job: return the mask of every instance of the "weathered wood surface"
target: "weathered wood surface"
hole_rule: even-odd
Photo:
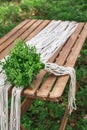
[[[26,97],[34,98],[40,98],[45,100],[58,101],[63,93],[66,85],[69,78],[68,74],[67,76],[64,76],[58,77],[51,75],[53,74],[48,74],[48,76],[42,84],[42,81],[44,77],[47,73],[45,70],[41,70],[41,71],[38,75],[36,80],[34,82],[34,88],[32,89],[28,88],[24,90],[23,89],[22,95]],[[55,62],[60,65],[69,66],[75,67],[74,66],[75,64],[81,49],[87,36],[87,24],[83,23],[79,23],[78,26],[75,31],[63,46],[51,57],[49,61],[51,62]],[[43,28],[47,26],[50,22],[49,20],[25,20],[16,27],[11,31],[3,37],[0,40],[0,60],[5,56],[7,55],[10,48],[14,46],[14,41],[21,38],[27,41],[33,37],[40,32]],[[24,104],[25,104],[28,102],[27,98],[26,98]],[[22,104],[22,109],[25,109],[25,105],[23,105]],[[27,107],[26,108],[27,110]]]

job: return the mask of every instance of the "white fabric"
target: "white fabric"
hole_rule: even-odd
[[[73,110],[74,109],[76,109],[75,100],[75,90],[76,78],[74,69],[69,67],[68,68],[59,66],[53,63],[47,63],[47,62],[52,55],[57,51],[57,49],[61,47],[71,35],[75,30],[77,26],[77,24],[76,22],[72,22],[66,21],[65,22],[59,21],[52,21],[51,23],[47,25],[44,29],[33,38],[25,43],[31,46],[35,46],[38,54],[39,52],[41,55],[41,60],[45,65],[45,69],[49,71],[55,75],[59,76],[62,75],[69,74],[71,78],[69,93],[68,106],[70,110],[70,114]],[[6,76],[2,74],[2,67],[0,64],[0,98],[1,96],[0,103],[0,130],[8,130],[8,90],[10,86],[10,84],[9,83],[5,84],[5,80]],[[12,91],[11,111],[10,118],[10,130],[20,130],[20,98],[21,92],[23,88],[21,87],[18,88],[14,87]],[[5,59],[1,60],[4,61],[4,60]]]
[[[66,21],[65,22],[59,21],[52,21],[50,24],[41,31],[34,37],[28,41],[26,43],[30,46],[35,46],[38,54],[39,52],[41,55],[41,61],[44,63],[46,63],[49,59],[57,50],[57,49],[61,47],[71,35],[75,30],[77,26],[77,23],[76,22],[72,22]]]
[[[53,63],[47,63],[50,57],[51,58],[52,56],[58,49],[59,48],[63,45],[75,30],[78,24],[76,22],[72,22],[66,21],[65,22],[59,21],[52,21],[50,24],[41,31],[36,36],[31,39],[32,40],[27,41],[27,45],[31,46],[35,46],[38,54],[39,52],[41,55],[41,61],[45,64],[45,68],[49,71],[55,75],[59,76],[69,74],[71,78],[70,86],[69,90],[68,101],[68,108],[70,109],[70,113],[74,110],[76,110],[75,97],[76,80],[75,70],[73,68],[69,67],[58,66],[57,64]]]
[[[60,66],[54,63],[46,63],[45,65],[45,69],[50,72],[57,76],[69,74],[71,78],[69,90],[68,97],[68,108],[70,109],[70,113],[69,111],[70,115],[73,110],[76,110],[75,96],[76,84],[76,77],[75,70],[71,67],[66,67]]]
[[[8,130],[8,90],[10,86],[10,83],[5,83],[6,77],[7,76],[3,73],[1,73],[0,76],[0,130]]]
[[[11,106],[10,121],[10,130],[20,130],[20,118],[21,110],[20,109],[21,105],[20,100],[21,92],[23,88],[24,87],[20,87],[18,88],[14,87],[12,91],[12,95]]]

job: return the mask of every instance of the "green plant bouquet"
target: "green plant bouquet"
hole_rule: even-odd
[[[9,51],[9,55],[6,59],[5,57],[5,62],[2,63],[3,67],[3,71],[4,70],[7,76],[7,81],[8,81],[13,85],[17,87],[23,86],[24,88],[28,86],[31,86],[31,88],[33,84],[33,80],[37,77],[36,76],[40,71],[40,70],[44,68],[44,64],[40,61],[40,54],[37,54],[36,52],[36,48],[34,47],[30,47],[22,40],[18,41],[16,41],[16,43],[13,49]]]

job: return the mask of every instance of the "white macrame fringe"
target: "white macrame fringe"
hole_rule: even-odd
[[[69,89],[68,98],[68,108],[70,111],[69,112],[71,115],[72,111],[77,109],[75,101],[76,99],[75,98],[76,84],[76,76],[74,68],[70,67],[66,67],[60,66],[55,63],[45,63],[45,69],[50,72],[57,76],[65,75],[69,74],[71,78]]]
[[[1,73],[0,76],[0,130],[8,130],[8,90],[10,87],[10,83],[5,83],[6,77],[4,73]]]
[[[23,89],[23,87],[19,87],[19,88],[14,87],[12,91],[12,95],[11,106],[10,121],[10,130],[20,130],[20,118],[21,110],[20,109],[21,105],[20,98],[21,92]]]
[[[78,24],[75,22],[63,21],[63,22],[59,20],[60,21],[54,21],[54,20],[49,24],[39,33],[34,37],[31,40],[27,41],[27,44],[30,46],[35,46],[38,54],[39,52],[41,55],[41,60],[45,65],[45,69],[57,76],[69,74],[71,78],[70,86],[69,90],[68,99],[68,107],[70,110],[70,114],[74,109],[76,110],[75,98],[75,94],[76,78],[75,71],[73,68],[69,67],[58,66],[57,64],[53,63],[47,63],[47,62],[51,57],[57,50],[57,49],[61,47],[71,35],[75,30]],[[6,78],[4,74],[4,76],[3,78],[2,71],[2,67],[0,64],[0,130],[8,130],[8,90],[10,86],[9,83],[5,84],[5,80],[2,80]],[[23,88],[22,87],[18,88],[14,87],[12,91],[11,111],[10,118],[10,130],[20,130],[20,98],[21,92]],[[1,60],[4,61],[4,59]]]
[[[41,31],[36,36],[31,39],[32,40],[27,41],[27,44],[30,46],[35,46],[38,54],[39,52],[41,55],[41,60],[45,65],[45,69],[46,69],[55,75],[58,76],[69,74],[71,78],[69,90],[68,99],[68,108],[70,109],[70,113],[74,110],[76,110],[75,97],[76,81],[76,77],[74,68],[70,67],[68,67],[58,66],[57,64],[53,63],[47,63],[49,59],[57,50],[59,48],[60,48],[71,35],[75,30],[78,24],[75,22],[63,21],[63,22],[59,20],[60,21],[55,21],[53,20],[50,24]]]

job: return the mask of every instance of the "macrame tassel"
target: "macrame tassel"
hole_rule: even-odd
[[[69,86],[68,99],[68,108],[70,109],[70,113],[71,115],[72,111],[77,109],[75,101],[76,99],[75,100],[76,87],[76,76],[74,68],[68,67],[70,77],[71,77],[70,85]]]
[[[45,69],[50,72],[57,76],[65,75],[69,74],[71,78],[69,89],[68,98],[68,107],[70,111],[68,112],[71,114],[73,110],[76,110],[76,106],[75,99],[76,101],[75,97],[76,83],[76,76],[74,68],[70,67],[66,67],[60,66],[54,63],[45,63]]]
[[[2,72],[0,75],[0,130],[8,130],[8,90],[10,87],[10,83],[5,83],[6,77]]]
[[[11,108],[10,121],[10,130],[20,130],[20,113],[21,115],[20,106],[20,100],[21,92],[23,88],[24,87],[20,87],[18,88],[14,87],[12,91],[12,95]]]

